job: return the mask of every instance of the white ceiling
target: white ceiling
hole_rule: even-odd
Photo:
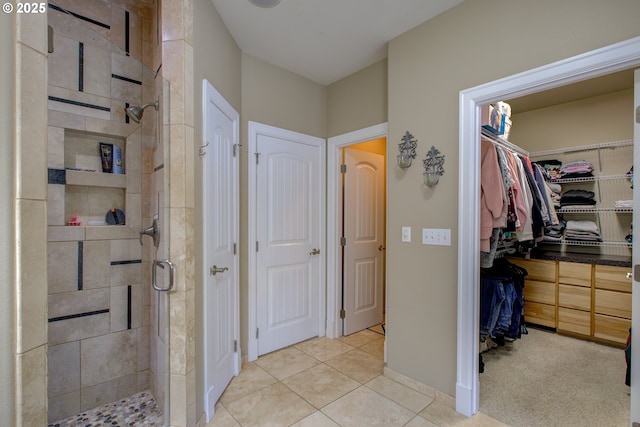
[[[254,6],[247,0],[211,0],[241,50],[246,53],[324,85],[330,84],[387,57],[387,42],[399,35],[462,2],[462,0],[283,0],[273,8],[262,8]]]
[[[274,8],[262,8],[255,6],[248,0],[211,0],[241,50],[246,53],[324,85],[330,84],[387,57],[387,44],[390,40],[458,4],[464,0],[282,0]],[[511,103],[513,113],[522,112],[630,88],[633,84],[632,70],[627,71],[507,101]]]

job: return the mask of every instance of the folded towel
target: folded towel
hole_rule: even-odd
[[[599,234],[599,230],[598,226],[595,222],[587,220],[568,220],[566,226],[566,230],[577,231],[582,231],[595,233]]]
[[[614,204],[615,208],[633,208],[633,200],[619,200],[614,202],[616,203]]]

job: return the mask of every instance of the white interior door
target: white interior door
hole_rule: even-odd
[[[325,253],[323,246],[324,227],[323,204],[325,199],[324,180],[324,140],[281,130],[282,134],[257,134],[255,142],[256,156],[256,207],[255,211],[256,259],[256,286],[257,326],[256,330],[257,356],[297,343],[320,334],[321,279],[323,275]]]
[[[344,197],[344,304],[345,316],[343,326],[345,336],[383,322],[384,257],[384,156],[359,150],[345,148]]]
[[[238,214],[238,114],[206,80],[203,89],[204,133],[203,180],[204,276],[203,304],[205,343],[205,407],[208,421],[212,418],[215,404],[233,376],[239,374],[240,364],[240,352],[238,346],[239,289],[238,250],[237,244],[239,239]]]
[[[632,296],[632,330],[631,375],[631,421],[634,426],[640,422],[640,350],[640,307],[640,233],[636,231],[633,241],[632,256],[633,273]],[[634,165],[640,165],[640,69],[634,71],[635,82],[634,87]],[[633,197],[634,201],[633,222],[637,230],[640,222],[640,181],[634,179]]]

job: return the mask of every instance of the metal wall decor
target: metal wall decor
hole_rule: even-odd
[[[445,156],[441,154],[439,150],[432,146],[423,161],[425,172],[423,173],[424,183],[426,185],[429,187],[436,185],[439,181],[439,177],[444,175],[444,170],[443,165],[445,161]]]
[[[399,167],[403,169],[410,167],[412,163],[412,159],[415,159],[416,155],[417,140],[413,136],[408,130],[402,138],[402,141],[399,145],[399,149],[400,153],[397,157],[397,162]]]

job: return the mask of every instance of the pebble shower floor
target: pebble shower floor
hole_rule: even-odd
[[[132,427],[135,426],[159,426],[163,425],[163,415],[152,395],[149,391],[145,391],[130,397],[113,402],[91,410],[82,412],[71,417],[49,424],[48,427],[83,427],[106,426]]]

